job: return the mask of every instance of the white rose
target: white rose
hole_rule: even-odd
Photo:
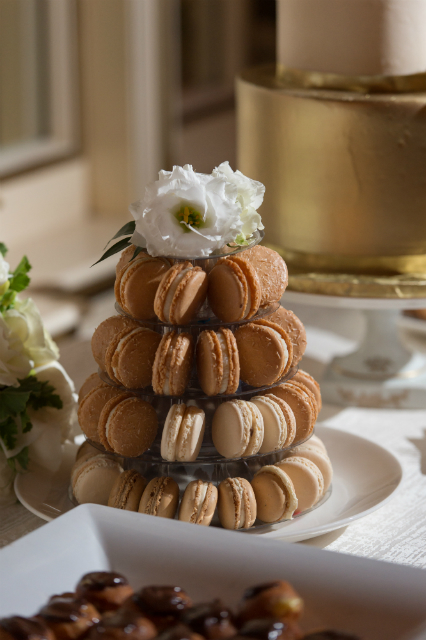
[[[28,375],[32,367],[32,363],[24,349],[22,341],[9,328],[0,314],[0,385],[19,387],[18,379],[23,379]]]
[[[264,227],[262,223],[261,217],[257,212],[263,201],[265,190],[264,184],[246,177],[238,170],[234,172],[226,160],[213,170],[212,175],[223,178],[236,185],[238,193],[237,199],[241,206],[242,210],[241,214],[242,228],[242,233],[245,238],[250,236],[258,229],[262,230]]]
[[[1,253],[0,254],[0,296],[2,293],[2,288],[8,280],[8,279],[10,268],[9,264],[6,261]]]
[[[144,200],[131,205],[130,210],[136,222],[136,229],[131,241],[139,246],[146,246],[149,254],[155,256],[161,255],[204,257],[221,248],[226,244],[233,241],[242,233],[241,206],[237,199],[238,194],[236,185],[228,181],[225,177],[195,173],[189,164],[182,167],[174,167],[172,172],[160,171],[158,180],[147,187]]]
[[[23,345],[26,353],[33,362],[35,367],[40,366],[59,359],[59,350],[50,335],[44,327],[39,311],[32,299],[30,298],[23,300],[15,299],[14,308],[4,312],[3,316],[6,323],[13,334],[19,338]]]

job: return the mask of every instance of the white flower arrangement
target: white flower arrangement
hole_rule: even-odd
[[[28,272],[31,267],[25,256],[11,274],[9,265],[4,258],[6,247],[0,242],[0,507],[15,501],[13,483],[16,473],[26,469],[28,464],[41,466],[54,471],[59,467],[62,456],[62,445],[70,437],[76,415],[76,400],[73,384],[63,368],[57,361],[59,357],[58,348],[44,327],[37,307],[30,298],[20,299],[17,293],[24,290],[29,284]]]
[[[125,236],[132,236],[120,240],[106,251],[100,260],[104,259],[132,244],[137,248],[135,254],[143,248],[152,256],[188,257],[197,258],[206,257],[219,251],[228,244],[244,245],[257,229],[264,229],[261,218],[257,211],[263,201],[265,189],[262,184],[245,176],[239,171],[233,171],[228,162],[224,162],[210,174],[196,173],[191,165],[175,166],[172,171],[160,171],[158,180],[147,186],[144,199],[130,205],[130,211],[134,219],[119,230],[112,240]]]

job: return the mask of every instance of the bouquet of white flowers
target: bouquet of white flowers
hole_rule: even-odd
[[[38,310],[31,298],[21,299],[18,294],[26,288],[30,281],[28,273],[32,267],[25,255],[12,273],[5,257],[8,249],[0,242],[0,506],[14,501],[13,482],[16,473],[26,470],[29,464],[38,464],[53,471],[59,467],[62,455],[62,445],[71,433],[76,413],[76,400],[72,381],[58,362],[59,354],[58,348],[44,327]]]

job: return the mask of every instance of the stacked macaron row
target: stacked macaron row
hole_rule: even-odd
[[[324,444],[313,435],[309,443],[296,448],[289,456],[276,464],[262,467],[254,476],[252,482],[240,477],[223,479],[218,488],[211,482],[195,479],[186,486],[179,509],[179,486],[173,478],[167,476],[155,477],[149,482],[134,469],[123,471],[118,461],[107,454],[100,454],[86,442],[80,449],[73,468],[71,481],[74,498],[80,504],[90,502],[161,517],[174,518],[178,512],[178,520],[206,526],[210,525],[217,507],[219,520],[223,527],[229,529],[246,529],[252,527],[257,517],[266,524],[288,519],[315,506],[328,490],[332,477],[332,467]]]
[[[280,300],[288,282],[288,276],[286,264],[279,254],[269,248],[258,245],[239,254],[219,259],[208,274],[199,266],[194,266],[190,261],[176,262],[172,265],[172,260],[162,257],[153,257],[143,252],[139,252],[134,259],[135,247],[130,245],[122,254],[116,268],[115,295],[118,304],[125,313],[133,318],[146,321],[158,318],[161,322],[176,325],[184,325],[194,321],[206,301],[217,318],[226,323],[232,323],[253,317],[261,308]]]

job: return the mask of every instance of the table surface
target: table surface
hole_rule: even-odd
[[[355,555],[426,568],[426,410],[421,411],[347,408],[325,405],[321,412],[319,421],[326,425],[359,435],[386,447],[398,457],[404,469],[403,485],[395,497],[381,509],[347,527],[301,543]],[[353,312],[310,309],[292,305],[293,309],[306,324],[308,337],[308,348],[301,366],[320,381],[326,364],[335,355],[351,350],[361,331],[362,318]],[[84,379],[94,370],[88,338],[92,328],[99,320],[95,313],[90,317],[80,333],[76,337],[61,344],[61,361],[79,388]],[[21,504],[14,504],[0,511],[0,546],[4,546],[46,523],[29,512]],[[426,352],[426,337],[417,336],[416,346]],[[112,310],[103,300],[99,306],[104,314],[105,308]]]

